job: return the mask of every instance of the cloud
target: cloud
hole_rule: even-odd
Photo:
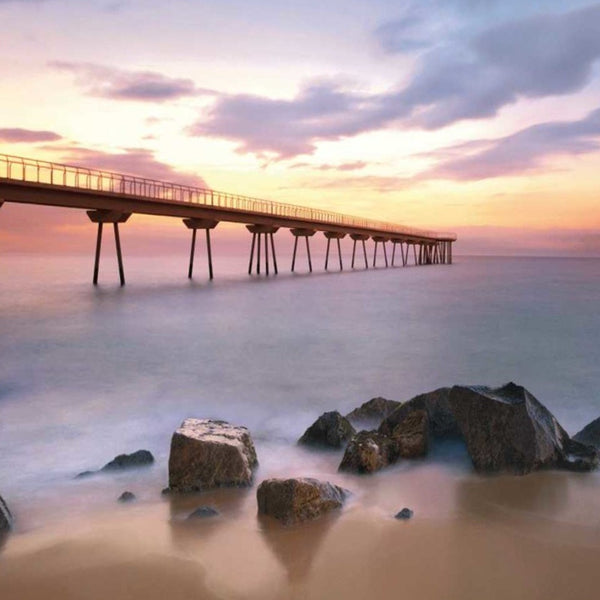
[[[360,170],[366,167],[369,163],[362,161],[351,162],[338,164],[321,164],[317,165],[304,162],[294,163],[287,168],[294,169],[300,168],[323,171],[349,171]]]
[[[61,135],[51,131],[45,131],[31,130],[20,128],[4,128],[0,130],[0,141],[4,142],[17,143],[53,142],[63,139]]]
[[[343,136],[354,134],[377,125],[372,119],[374,100],[367,95],[347,93],[335,81],[307,85],[294,100],[271,99],[254,95],[221,95],[209,113],[208,119],[196,123],[189,128],[188,133],[194,136],[216,136],[241,142],[239,152],[252,152],[258,154],[273,153],[282,159],[310,153],[315,149],[314,143],[321,139],[337,139]]]
[[[94,169],[113,171],[145,178],[166,181],[188,186],[209,188],[201,176],[187,173],[182,173],[172,166],[156,159],[151,151],[143,148],[129,148],[119,152],[107,152],[74,146],[66,146],[60,149],[60,161],[74,166],[80,166]]]
[[[193,80],[185,78],[172,78],[156,72],[148,71],[129,71],[88,63],[81,63],[58,61],[53,61],[48,64],[53,68],[73,74],[77,84],[84,88],[85,92],[89,95],[117,100],[124,100],[150,102],[162,102],[179,98],[214,93],[210,90],[196,87]]]
[[[600,109],[596,109],[580,120],[548,122],[530,126],[508,136],[493,140],[476,140],[434,152],[433,156],[443,156],[442,160],[434,167],[417,176],[418,180],[432,179],[475,180],[510,175],[518,175],[530,172],[542,166],[544,159],[558,155],[575,155],[597,151],[600,147]]]
[[[261,155],[270,154],[280,159],[313,153],[318,141],[336,140],[396,124],[406,127],[438,129],[462,120],[492,117],[503,107],[520,99],[569,94],[580,90],[590,81],[594,64],[600,56],[600,4],[562,14],[541,14],[489,27],[476,35],[448,42],[422,54],[406,87],[376,94],[356,93],[343,88],[333,81],[306,86],[293,99],[272,99],[255,95],[219,95],[207,115],[189,128],[190,135],[220,137],[237,142],[239,152]]]

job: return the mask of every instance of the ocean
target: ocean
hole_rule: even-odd
[[[482,477],[473,473],[468,454],[459,441],[436,444],[427,459],[404,461],[369,477],[338,473],[341,452],[306,450],[295,441],[322,412],[338,409],[343,414],[376,395],[404,401],[419,393],[458,383],[498,386],[511,380],[528,388],[572,434],[600,415],[600,259],[456,257],[453,265],[289,274],[280,256],[280,276],[248,277],[246,256],[218,257],[214,282],[207,281],[201,259],[193,282],[186,279],[187,256],[126,257],[127,286],[120,288],[110,255],[102,264],[100,286],[91,286],[91,257],[3,255],[0,262],[0,490],[16,517],[15,531],[0,551],[0,592],[10,600],[124,597],[133,600],[208,598],[396,598],[399,590],[424,599],[587,598],[597,584],[600,475],[550,471],[521,476]],[[219,418],[250,427],[260,460],[255,482],[270,477],[312,476],[342,485],[353,493],[341,515],[286,530],[257,520],[255,488],[218,490],[188,497],[163,496],[171,434],[186,416]],[[99,468],[117,454],[148,448],[157,459],[153,467],[76,479],[78,472]],[[221,514],[211,523],[186,524],[185,517],[199,505],[214,505]],[[392,516],[405,506],[416,513],[409,523],[399,523]],[[126,489],[138,496],[133,505],[121,505],[115,500]],[[313,257],[319,269],[323,256]]]

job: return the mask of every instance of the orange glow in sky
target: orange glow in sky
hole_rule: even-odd
[[[600,61],[600,4],[587,1],[505,2],[348,0],[323,3],[221,1],[197,3],[175,0],[169,3],[130,1],[9,0],[0,3],[3,38],[0,72],[5,83],[0,100],[0,153],[91,166],[338,211],[425,228],[456,231],[460,237],[457,252],[554,253],[600,255],[599,145],[600,121],[598,65]],[[83,216],[58,210],[37,233],[33,246],[22,239],[40,209],[5,204],[0,211],[0,251],[58,247],[77,248],[77,237],[89,234]],[[127,227],[155,236],[175,236],[181,225],[137,216]],[[233,240],[243,229],[228,226],[223,229]]]

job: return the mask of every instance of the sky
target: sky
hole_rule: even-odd
[[[0,0],[2,47],[0,54],[0,153],[101,168],[385,220],[421,228],[456,232],[460,238],[455,253],[600,256],[600,3],[581,0],[444,0],[199,1],[185,0]],[[83,212],[6,204],[0,210],[0,251],[87,251],[93,231]],[[182,236],[181,222],[135,215],[126,225],[131,240],[153,239],[161,249]],[[220,226],[219,234],[237,240],[249,235],[241,226]]]

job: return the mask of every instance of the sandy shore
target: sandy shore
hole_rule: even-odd
[[[0,599],[5,600],[133,599],[244,598],[333,598],[504,599],[590,599],[600,582],[600,523],[596,511],[600,477],[565,473],[538,473],[523,477],[493,477],[455,476],[418,468],[406,473],[389,473],[381,477],[354,479],[358,492],[341,514],[289,529],[257,518],[254,491],[225,490],[203,495],[144,502],[13,535],[0,553]],[[422,500],[422,510],[414,503],[415,517],[407,523],[391,518],[406,485]],[[184,519],[191,509],[205,502],[218,507],[222,514],[214,520],[190,522]]]

